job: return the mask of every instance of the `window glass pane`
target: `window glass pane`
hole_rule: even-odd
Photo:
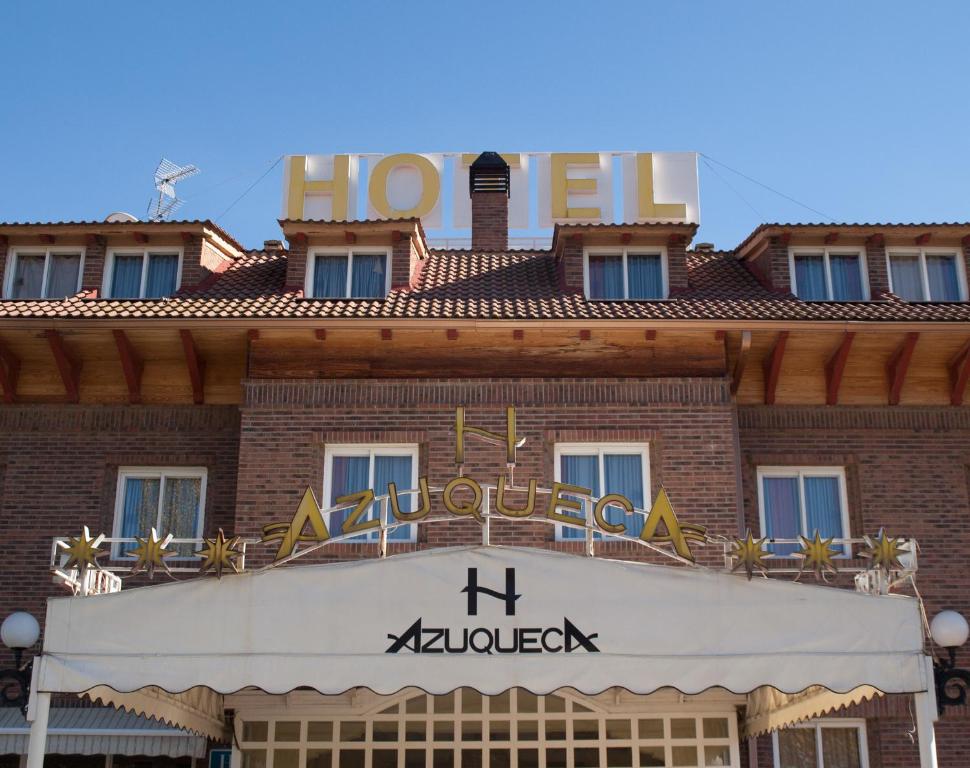
[[[641,454],[606,454],[603,459],[604,463],[604,494],[618,493],[627,497],[637,509],[644,509],[643,463]],[[626,535],[639,536],[645,520],[643,516],[635,514],[627,516],[622,508],[610,506],[603,511],[608,522],[615,524],[622,523],[626,525]]]
[[[308,749],[306,755],[306,768],[331,768],[332,758],[330,749]]]
[[[300,741],[301,735],[301,727],[302,723],[299,721],[278,721],[275,725],[275,741],[285,741],[287,742]]]
[[[891,254],[890,259],[890,264],[892,287],[893,293],[902,298],[909,301],[922,301],[924,297],[921,272],[918,255]]]
[[[111,298],[138,298],[140,293],[142,268],[143,264],[143,254],[115,254],[113,261],[113,268],[111,288]]]
[[[809,537],[813,536],[816,529],[823,538],[843,538],[840,486],[839,478],[835,477],[804,476],[804,485],[807,529],[804,534]]]
[[[959,283],[955,256],[947,254],[926,254],[926,261],[929,289],[929,296],[931,301],[958,301],[960,297]]]
[[[864,299],[860,260],[858,254],[830,254],[830,270],[832,286],[832,298],[837,301],[860,301]]]
[[[670,720],[671,728],[671,738],[677,739],[680,738],[696,738],[696,721],[692,718],[674,718]]]
[[[706,746],[704,749],[704,766],[730,766],[730,748],[727,746]]]
[[[593,299],[623,299],[623,291],[622,254],[589,254],[588,259],[589,283],[589,297]]]
[[[78,288],[78,276],[80,264],[80,254],[52,254],[50,258],[50,270],[48,278],[47,297],[53,299],[59,299],[76,294]]]
[[[823,300],[827,299],[827,293],[824,270],[824,254],[800,254],[795,256],[795,280],[797,296],[805,300]]]
[[[15,271],[11,294],[11,298],[40,298],[42,294],[42,287],[45,259],[45,254],[32,255],[24,254],[17,254]]]
[[[695,767],[698,765],[697,746],[675,746],[671,748],[672,762],[672,766]]]
[[[703,718],[703,735],[705,739],[722,738],[729,738],[728,720],[724,718]]]
[[[331,496],[329,500],[330,506],[336,505],[336,498],[367,489],[369,478],[369,464],[370,460],[368,456],[334,456],[332,460]],[[328,522],[328,529],[334,537],[342,535],[341,527],[352,509],[344,509],[332,513]]]
[[[157,525],[160,479],[126,478],[122,514],[122,530],[121,534],[123,538],[144,537],[148,535],[151,528]],[[125,544],[121,546],[124,553],[138,546],[135,544]]]
[[[813,768],[818,765],[818,760],[816,747],[815,730],[811,728],[793,728],[779,731],[777,735],[779,748],[779,759],[778,768]]]
[[[386,258],[385,254],[366,254],[354,253],[352,262],[353,268],[351,288],[351,298],[381,298],[385,296],[386,280],[386,271],[385,266]]]
[[[770,538],[795,539],[801,532],[801,519],[798,481],[798,477],[764,477],[762,485],[765,526],[764,535]],[[774,544],[769,547],[770,551],[781,556],[788,556],[799,548],[796,544]]]
[[[150,254],[148,261],[148,272],[145,291],[145,298],[157,298],[169,296],[175,293],[177,289],[177,275],[179,258],[178,254]]]
[[[299,749],[274,749],[273,762],[274,768],[299,768]]]
[[[856,728],[836,727],[822,727],[822,749],[825,768],[861,768],[861,761],[859,739],[859,732]]]
[[[170,533],[176,538],[194,538],[197,532],[200,512],[201,478],[186,478],[166,477],[165,489],[159,535],[163,536]],[[174,546],[181,557],[190,557],[196,546],[189,543]]]
[[[394,482],[399,493],[398,502],[402,512],[411,512],[414,508],[414,497],[410,495],[401,495],[400,492],[410,489],[412,485],[412,456],[375,456],[374,477],[374,493],[379,496],[387,493],[388,483]],[[412,526],[403,526],[392,531],[388,535],[388,540],[396,540],[409,541],[411,534]],[[389,524],[394,522],[393,515],[388,504],[387,512]],[[379,515],[379,510],[376,503],[372,515]]]
[[[662,260],[660,254],[627,254],[629,299],[664,299],[662,268]]]
[[[380,741],[397,741],[398,735],[398,723],[394,721],[383,722],[377,720],[373,725],[373,739],[375,742]]]
[[[267,762],[265,749],[259,750],[242,750],[242,768],[265,768]]]
[[[348,255],[317,255],[315,259],[314,270],[313,296],[319,298],[346,298],[347,284],[347,271]]]
[[[594,455],[562,455],[561,460],[561,472],[562,482],[569,484],[592,489],[592,496],[600,496],[598,456]],[[563,526],[561,532],[562,539],[585,539],[585,533],[582,529]],[[574,512],[570,510],[560,509],[559,513],[573,515],[581,521],[585,519],[586,510]]]
[[[640,764],[641,768],[649,766],[662,768],[665,764],[665,750],[663,746],[654,746],[640,747]]]
[[[267,740],[268,736],[268,723],[264,721],[244,721],[243,726],[243,733],[242,740],[248,742],[262,742]]]

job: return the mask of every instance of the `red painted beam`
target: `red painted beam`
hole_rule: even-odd
[[[624,244],[629,244],[632,240],[632,234],[628,232],[621,234],[621,242]]]
[[[353,244],[357,242],[357,236],[355,232],[349,231],[345,231],[344,235],[345,237],[345,242],[348,244]]]
[[[950,362],[948,367],[950,376],[951,388],[951,395],[950,400],[952,405],[962,405],[968,380],[970,376],[970,341],[968,341],[954,357]]]
[[[907,334],[904,340],[887,361],[886,368],[889,381],[889,405],[899,405],[901,393],[914,350],[919,337],[919,333],[913,332]]]
[[[645,341],[655,341],[657,337],[657,330],[645,330]]]
[[[149,238],[147,234],[140,232],[135,232],[132,236],[135,241],[143,244],[148,243]]]
[[[579,336],[580,340],[587,341],[591,340],[591,331],[587,329],[580,329]]]
[[[884,246],[885,242],[884,235],[880,233],[876,233],[871,235],[865,239],[865,244],[868,246]]]
[[[839,346],[828,360],[825,367],[826,383],[826,405],[836,405],[838,401],[838,394],[848,356],[855,336],[855,332],[846,332]]]
[[[195,235],[191,232],[182,231],[180,234],[182,240],[184,244],[190,244],[195,240]]]
[[[56,240],[55,236],[51,234],[40,234],[39,237],[40,242],[46,244],[54,244]]]
[[[446,336],[448,340],[457,340],[459,335],[458,329],[446,329]]]
[[[249,329],[247,332],[247,339],[250,341],[254,341],[260,339],[260,333],[258,329]]]
[[[393,243],[398,243],[404,239],[403,233],[399,230],[392,230],[391,234],[391,238]]]
[[[837,242],[839,237],[839,232],[831,232],[825,235],[824,240],[825,244],[833,244]]]
[[[181,329],[180,333],[193,392],[193,402],[201,405],[204,401],[204,373],[205,363],[198,354],[191,331],[187,329]]]
[[[924,245],[929,243],[931,237],[931,233],[924,233],[915,237],[915,245]]]
[[[327,337],[327,333],[326,329],[315,329],[315,338],[320,341],[325,341]]]
[[[763,363],[764,375],[764,404],[774,404],[775,402],[777,384],[780,376],[780,371],[789,335],[789,331],[780,331],[777,336],[771,351]]]
[[[53,356],[64,386],[68,403],[79,403],[79,377],[81,364],[73,360],[68,354],[64,346],[63,339],[59,331],[46,329],[45,333]]]
[[[726,336],[726,332],[723,330],[716,330],[715,333],[715,341],[723,342]]]
[[[116,329],[113,333],[120,359],[123,372],[128,390],[129,403],[136,404],[141,402],[141,382],[143,370],[143,361],[134,349],[124,330]]]
[[[381,334],[381,339],[387,341],[392,340],[393,336],[392,329],[388,328],[382,328],[380,332]]]
[[[524,330],[520,329],[513,329],[513,339],[520,341],[524,339]]]
[[[0,384],[3,390],[3,400],[8,403],[12,403],[16,401],[16,391],[20,368],[20,360],[5,346],[0,343]]]

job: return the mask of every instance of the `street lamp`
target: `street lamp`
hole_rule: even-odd
[[[944,610],[935,616],[930,624],[930,633],[935,643],[948,652],[948,658],[934,659],[934,673],[938,708],[941,715],[945,706],[959,706],[967,703],[967,692],[970,687],[970,672],[956,668],[956,649],[965,644],[970,634],[970,626],[965,618],[959,613],[953,610]]]
[[[6,617],[0,626],[0,639],[6,647],[13,651],[15,663],[13,668],[0,671],[0,706],[18,706],[26,718],[32,667],[32,660],[22,663],[23,651],[36,644],[40,635],[40,627],[37,621],[31,614],[24,612],[15,612]]]

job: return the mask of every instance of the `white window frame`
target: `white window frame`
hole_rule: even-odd
[[[827,299],[800,299],[804,301],[853,301],[847,300],[835,299],[833,293],[830,263],[830,256],[856,255],[859,259],[860,276],[862,291],[862,301],[870,301],[871,295],[868,274],[867,254],[865,248],[845,247],[827,247],[798,246],[789,248],[789,271],[793,293],[798,297],[795,261],[797,255],[822,255]]]
[[[648,509],[651,503],[649,443],[570,442],[554,444],[554,478],[556,482],[562,482],[561,457],[573,455],[584,456],[597,455],[601,495],[605,495],[613,491],[605,488],[605,464],[603,458],[605,454],[640,454],[644,494],[644,503]],[[568,539],[563,537],[563,531],[567,526],[557,523],[555,527],[555,541],[576,541],[579,539]]]
[[[385,280],[384,293],[381,299],[386,298],[390,291],[391,283],[392,249],[388,247],[377,246],[344,247],[336,246],[322,246],[309,249],[307,260],[307,269],[304,290],[304,297],[325,299],[335,297],[316,297],[313,292],[315,277],[316,259],[318,255],[347,255],[348,265],[344,296],[334,298],[351,299],[351,292],[353,272],[353,259],[355,254],[363,255],[372,255],[383,254],[385,258]],[[353,299],[363,301],[378,299],[361,297]]]
[[[589,301],[649,301],[664,300],[669,297],[668,255],[666,246],[617,247],[597,246],[584,248],[583,255],[584,294]],[[657,299],[629,299],[628,259],[628,255],[641,255],[660,256],[662,273],[662,289],[663,295]],[[622,255],[623,275],[623,297],[618,299],[591,297],[590,292],[589,265],[589,256],[598,254],[603,255]]]
[[[50,274],[51,256],[60,254],[69,255],[80,255],[77,283],[74,294],[81,290],[83,278],[86,247],[82,246],[72,247],[68,246],[46,247],[22,246],[10,246],[8,250],[5,266],[5,277],[3,289],[4,298],[12,298],[16,269],[16,260],[20,254],[32,256],[45,255],[45,261],[42,282],[41,299],[48,300],[47,294]]]
[[[914,303],[949,303],[942,300],[932,299],[929,295],[929,282],[926,261],[927,255],[952,255],[955,260],[959,295],[958,302],[967,301],[967,280],[964,261],[961,248],[929,247],[925,248],[917,247],[894,247],[886,249],[886,265],[890,291],[895,293],[892,274],[892,257],[896,255],[913,257],[917,255],[920,268],[921,282],[924,298],[920,300],[905,300]]]
[[[128,256],[141,254],[143,260],[138,300],[144,299],[147,282],[148,268],[148,263],[150,255],[178,255],[178,264],[173,294],[181,290],[184,253],[184,248],[176,246],[140,247],[127,247],[119,246],[108,250],[106,255],[105,268],[102,287],[102,295],[106,298],[113,298],[113,279],[114,263],[116,255]]]
[[[845,468],[840,466],[799,466],[758,466],[757,471],[757,486],[760,530],[762,536],[767,536],[766,527],[766,516],[763,487],[763,479],[767,477],[777,477],[790,478],[797,475],[799,491],[800,518],[800,534],[808,538],[813,533],[807,530],[807,512],[805,498],[804,475],[837,477],[839,481],[839,493],[843,531],[842,538],[849,539],[851,535]],[[851,547],[844,544],[842,558],[850,555]]]
[[[868,768],[869,760],[865,719],[857,718],[819,718],[789,727],[793,729],[811,729],[815,731],[817,757],[818,761],[816,768],[824,768],[825,762],[822,745],[822,728],[844,728],[857,730],[860,753],[860,768]],[[777,730],[772,733],[773,761],[775,768],[780,768],[780,755],[779,734]]]
[[[410,456],[412,460],[411,483],[408,489],[398,488],[399,492],[418,488],[419,458],[419,448],[418,444],[394,443],[363,443],[361,444],[326,444],[324,453],[323,506],[325,510],[331,506],[333,472],[332,467],[334,457],[369,457],[368,480],[367,488],[373,489],[376,497],[386,494],[386,489],[374,489],[375,456]],[[389,540],[390,545],[416,542],[417,524],[410,524],[407,529],[408,537],[406,541],[402,539]],[[380,533],[376,530],[361,532],[359,540],[377,544]],[[332,531],[329,513],[325,519],[332,538],[343,535],[341,531]],[[388,522],[393,519],[388,506]],[[416,505],[419,498],[414,495]]]
[[[207,472],[206,467],[188,466],[131,466],[118,468],[112,538],[122,538],[125,490],[127,479],[160,479],[158,508],[155,528],[159,526],[165,494],[165,477],[172,476],[180,479],[187,478],[200,478],[199,513],[194,538],[201,539],[203,534],[206,508]],[[111,559],[125,559],[120,542],[112,545]],[[175,556],[172,560],[185,560],[194,558]],[[158,530],[159,535],[163,535],[164,531]]]

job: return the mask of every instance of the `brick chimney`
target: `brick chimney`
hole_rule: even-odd
[[[509,166],[497,152],[483,152],[470,167],[469,180],[472,214],[472,246],[474,250],[503,251],[508,249],[508,200],[510,193],[510,173]]]

